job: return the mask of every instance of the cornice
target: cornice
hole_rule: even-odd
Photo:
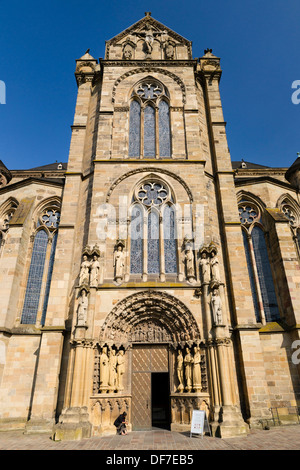
[[[144,60],[131,60],[117,59],[113,60],[105,59],[99,59],[101,66],[106,67],[104,66],[111,67],[136,67],[136,66],[148,68],[155,67],[195,67],[197,64],[197,59],[171,60],[154,60],[150,59]]]

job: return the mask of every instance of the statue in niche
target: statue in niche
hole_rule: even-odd
[[[211,259],[210,263],[211,267],[211,280],[214,282],[219,282],[221,281],[220,278],[219,261],[215,251],[212,251],[211,254]]]
[[[131,45],[127,43],[124,48],[123,51],[123,55],[124,59],[128,60],[132,59],[133,53],[132,47]]]
[[[196,393],[201,391],[201,359],[200,348],[196,346],[194,348],[194,353],[192,371],[193,385],[193,389]]]
[[[178,392],[182,393],[184,389],[184,378],[183,361],[183,357],[181,349],[178,350],[177,359],[177,369],[176,367],[177,373],[177,377],[179,382],[178,391]]]
[[[107,353],[107,348],[108,347],[104,346],[101,353],[100,358],[100,393],[104,393],[108,391],[109,371],[109,359]]]
[[[209,283],[211,279],[211,269],[210,262],[207,256],[207,254],[205,251],[201,253],[200,267],[201,267],[202,282],[205,283]]]
[[[77,321],[77,326],[86,326],[87,319],[88,299],[87,295],[87,291],[86,289],[82,289],[78,304]]]
[[[79,278],[79,285],[84,285],[84,284],[88,285],[89,283],[89,274],[90,264],[91,264],[88,260],[87,254],[83,256],[83,262],[82,260],[81,266]]]
[[[109,387],[109,390],[112,391],[116,390],[117,369],[117,360],[115,348],[110,350],[109,361],[109,379],[108,383]]]
[[[192,281],[193,280],[195,276],[194,273],[194,256],[193,251],[191,245],[187,245],[185,252],[186,273],[188,281]]]
[[[99,277],[100,263],[99,263],[97,255],[93,255],[93,260],[90,265],[90,286],[93,287],[98,287]]]
[[[125,257],[123,250],[123,246],[119,243],[116,250],[114,254],[114,262],[115,276],[115,280],[118,281],[122,280],[124,275]]]
[[[116,364],[117,378],[117,391],[121,391],[124,389],[123,384],[123,376],[125,372],[125,361],[124,352],[122,349],[118,352]]]
[[[213,314],[214,321],[216,325],[218,325],[222,324],[222,307],[221,298],[219,294],[219,290],[218,289],[214,289],[212,295],[211,302]]]
[[[165,45],[165,55],[167,59],[173,59],[174,55],[174,48],[173,44],[168,41],[167,41]]]
[[[192,388],[192,367],[193,359],[189,349],[187,346],[186,351],[186,353],[184,358],[185,380],[186,386],[186,390],[188,393],[191,392]]]

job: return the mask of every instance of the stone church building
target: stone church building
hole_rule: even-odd
[[[175,431],[189,431],[193,409],[206,410],[213,435],[224,437],[247,433],[250,427],[261,426],[277,409],[283,422],[291,418],[300,402],[299,366],[293,358],[300,325],[300,254],[299,157],[292,166],[278,169],[230,159],[219,88],[221,73],[220,59],[207,49],[202,57],[193,59],[191,42],[156,20],[147,12],[141,20],[106,42],[105,58],[97,60],[87,51],[76,63],[75,74],[78,90],[68,161],[26,170],[13,170],[0,163],[0,429],[21,429],[25,432],[47,432],[55,439],[76,439],[115,432],[114,419],[126,410],[129,429],[136,430],[162,426]]]

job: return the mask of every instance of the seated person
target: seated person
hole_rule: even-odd
[[[128,413],[124,412],[123,413],[119,415],[119,417],[115,420],[114,425],[115,425],[117,429],[117,433],[121,435],[126,435],[127,433],[126,424],[126,418],[127,414]]]

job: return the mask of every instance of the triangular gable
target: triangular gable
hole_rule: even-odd
[[[169,39],[174,41],[174,44],[179,44],[183,45],[187,48],[188,54],[188,59],[192,59],[192,50],[191,48],[192,42],[188,40],[152,17],[150,13],[146,13],[144,17],[112,38],[106,42],[106,50],[105,59],[110,59],[111,58],[109,53],[112,46],[119,44],[123,42],[127,39],[128,43],[132,39],[139,37],[139,33],[143,34],[147,27],[150,27],[152,31],[155,38],[161,37],[163,32]]]

